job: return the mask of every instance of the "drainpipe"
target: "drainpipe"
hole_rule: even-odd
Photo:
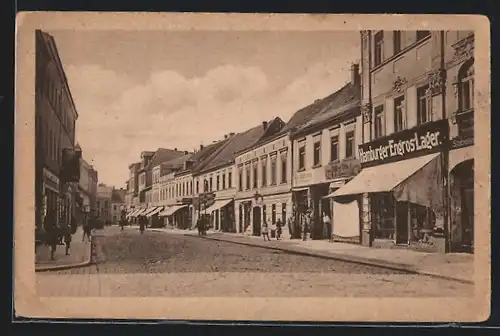
[[[449,148],[448,144],[445,144],[442,150],[442,161],[443,183],[443,206],[444,210],[443,215],[445,239],[445,252],[447,253],[451,252],[451,233],[449,191],[449,152]],[[444,75],[441,95],[442,103],[442,119],[448,121],[446,110],[446,76],[444,76],[445,66],[445,31],[441,30],[440,33],[440,71],[439,76]]]

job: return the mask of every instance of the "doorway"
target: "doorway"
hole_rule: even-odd
[[[260,236],[261,232],[261,208],[259,207],[254,207],[253,210],[253,235],[256,236]]]
[[[396,205],[396,244],[400,244],[403,245],[408,244],[409,231],[408,226],[409,226],[408,217],[408,203],[404,202],[397,202]]]

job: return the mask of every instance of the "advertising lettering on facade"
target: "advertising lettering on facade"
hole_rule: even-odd
[[[363,168],[402,160],[433,153],[440,151],[448,143],[449,135],[449,125],[447,119],[424,124],[411,129],[396,133],[380,138],[368,143],[362,144],[358,147],[360,161]]]
[[[328,164],[325,168],[325,176],[326,180],[331,180],[339,178],[350,177],[357,175],[361,169],[361,163],[359,159],[355,158],[356,159],[349,159],[343,160],[339,162],[333,162]]]
[[[474,145],[474,140],[473,136],[460,136],[450,139],[450,149],[457,149]]]

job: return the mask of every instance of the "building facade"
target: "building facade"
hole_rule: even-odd
[[[75,145],[75,132],[78,115],[68,84],[53,36],[36,29],[35,36],[35,143],[35,220],[36,234],[43,231],[43,224],[48,213],[53,213],[59,224],[68,224],[76,213],[76,201],[79,196],[78,184],[80,176],[80,167],[81,149]]]
[[[79,185],[80,195],[82,198],[82,207],[90,212],[96,210],[97,192],[98,178],[98,174],[94,167],[82,159],[80,167],[80,178]]]
[[[96,215],[100,220],[104,221],[104,223],[108,224],[112,223],[112,213],[111,209],[112,199],[114,187],[112,186],[108,186],[102,183],[99,183],[97,188]]]
[[[358,63],[351,66],[351,74],[350,81],[340,89],[324,99],[324,107],[314,114],[311,119],[296,128],[291,135],[293,143],[293,176],[292,187],[294,199],[294,206],[298,213],[297,223],[304,219],[301,215],[308,210],[312,213],[313,223],[309,230],[311,237],[315,239],[331,239],[331,234],[343,239],[353,239],[359,241],[360,234],[359,225],[359,206],[356,200],[342,204],[338,203],[331,203],[328,195],[354,177],[361,169],[358,155],[357,146],[361,142],[362,124],[360,107],[361,87],[361,81]],[[333,227],[332,231],[322,222],[325,214],[330,217]],[[354,214],[354,222],[358,224],[357,229],[347,230],[352,227],[353,218],[348,218],[348,214]]]
[[[111,223],[118,223],[124,218],[125,214],[126,207],[125,198],[127,190],[122,188],[118,189],[113,187],[112,192],[110,204],[110,219]]]
[[[138,198],[138,171],[141,165],[141,162],[137,162],[129,165],[129,178],[127,181],[127,190],[126,194],[125,199],[127,210],[129,212],[137,206],[139,205]]]
[[[474,34],[467,31],[362,31],[361,36],[363,126],[362,143],[359,148],[362,171],[352,180],[334,193],[334,198],[355,194],[362,195],[361,219],[363,244],[371,246],[394,244],[433,251],[473,250],[473,159],[474,69]]]

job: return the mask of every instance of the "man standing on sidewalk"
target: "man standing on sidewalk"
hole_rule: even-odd
[[[332,225],[330,217],[325,213],[323,213],[323,222],[326,227],[328,241],[332,241]]]

